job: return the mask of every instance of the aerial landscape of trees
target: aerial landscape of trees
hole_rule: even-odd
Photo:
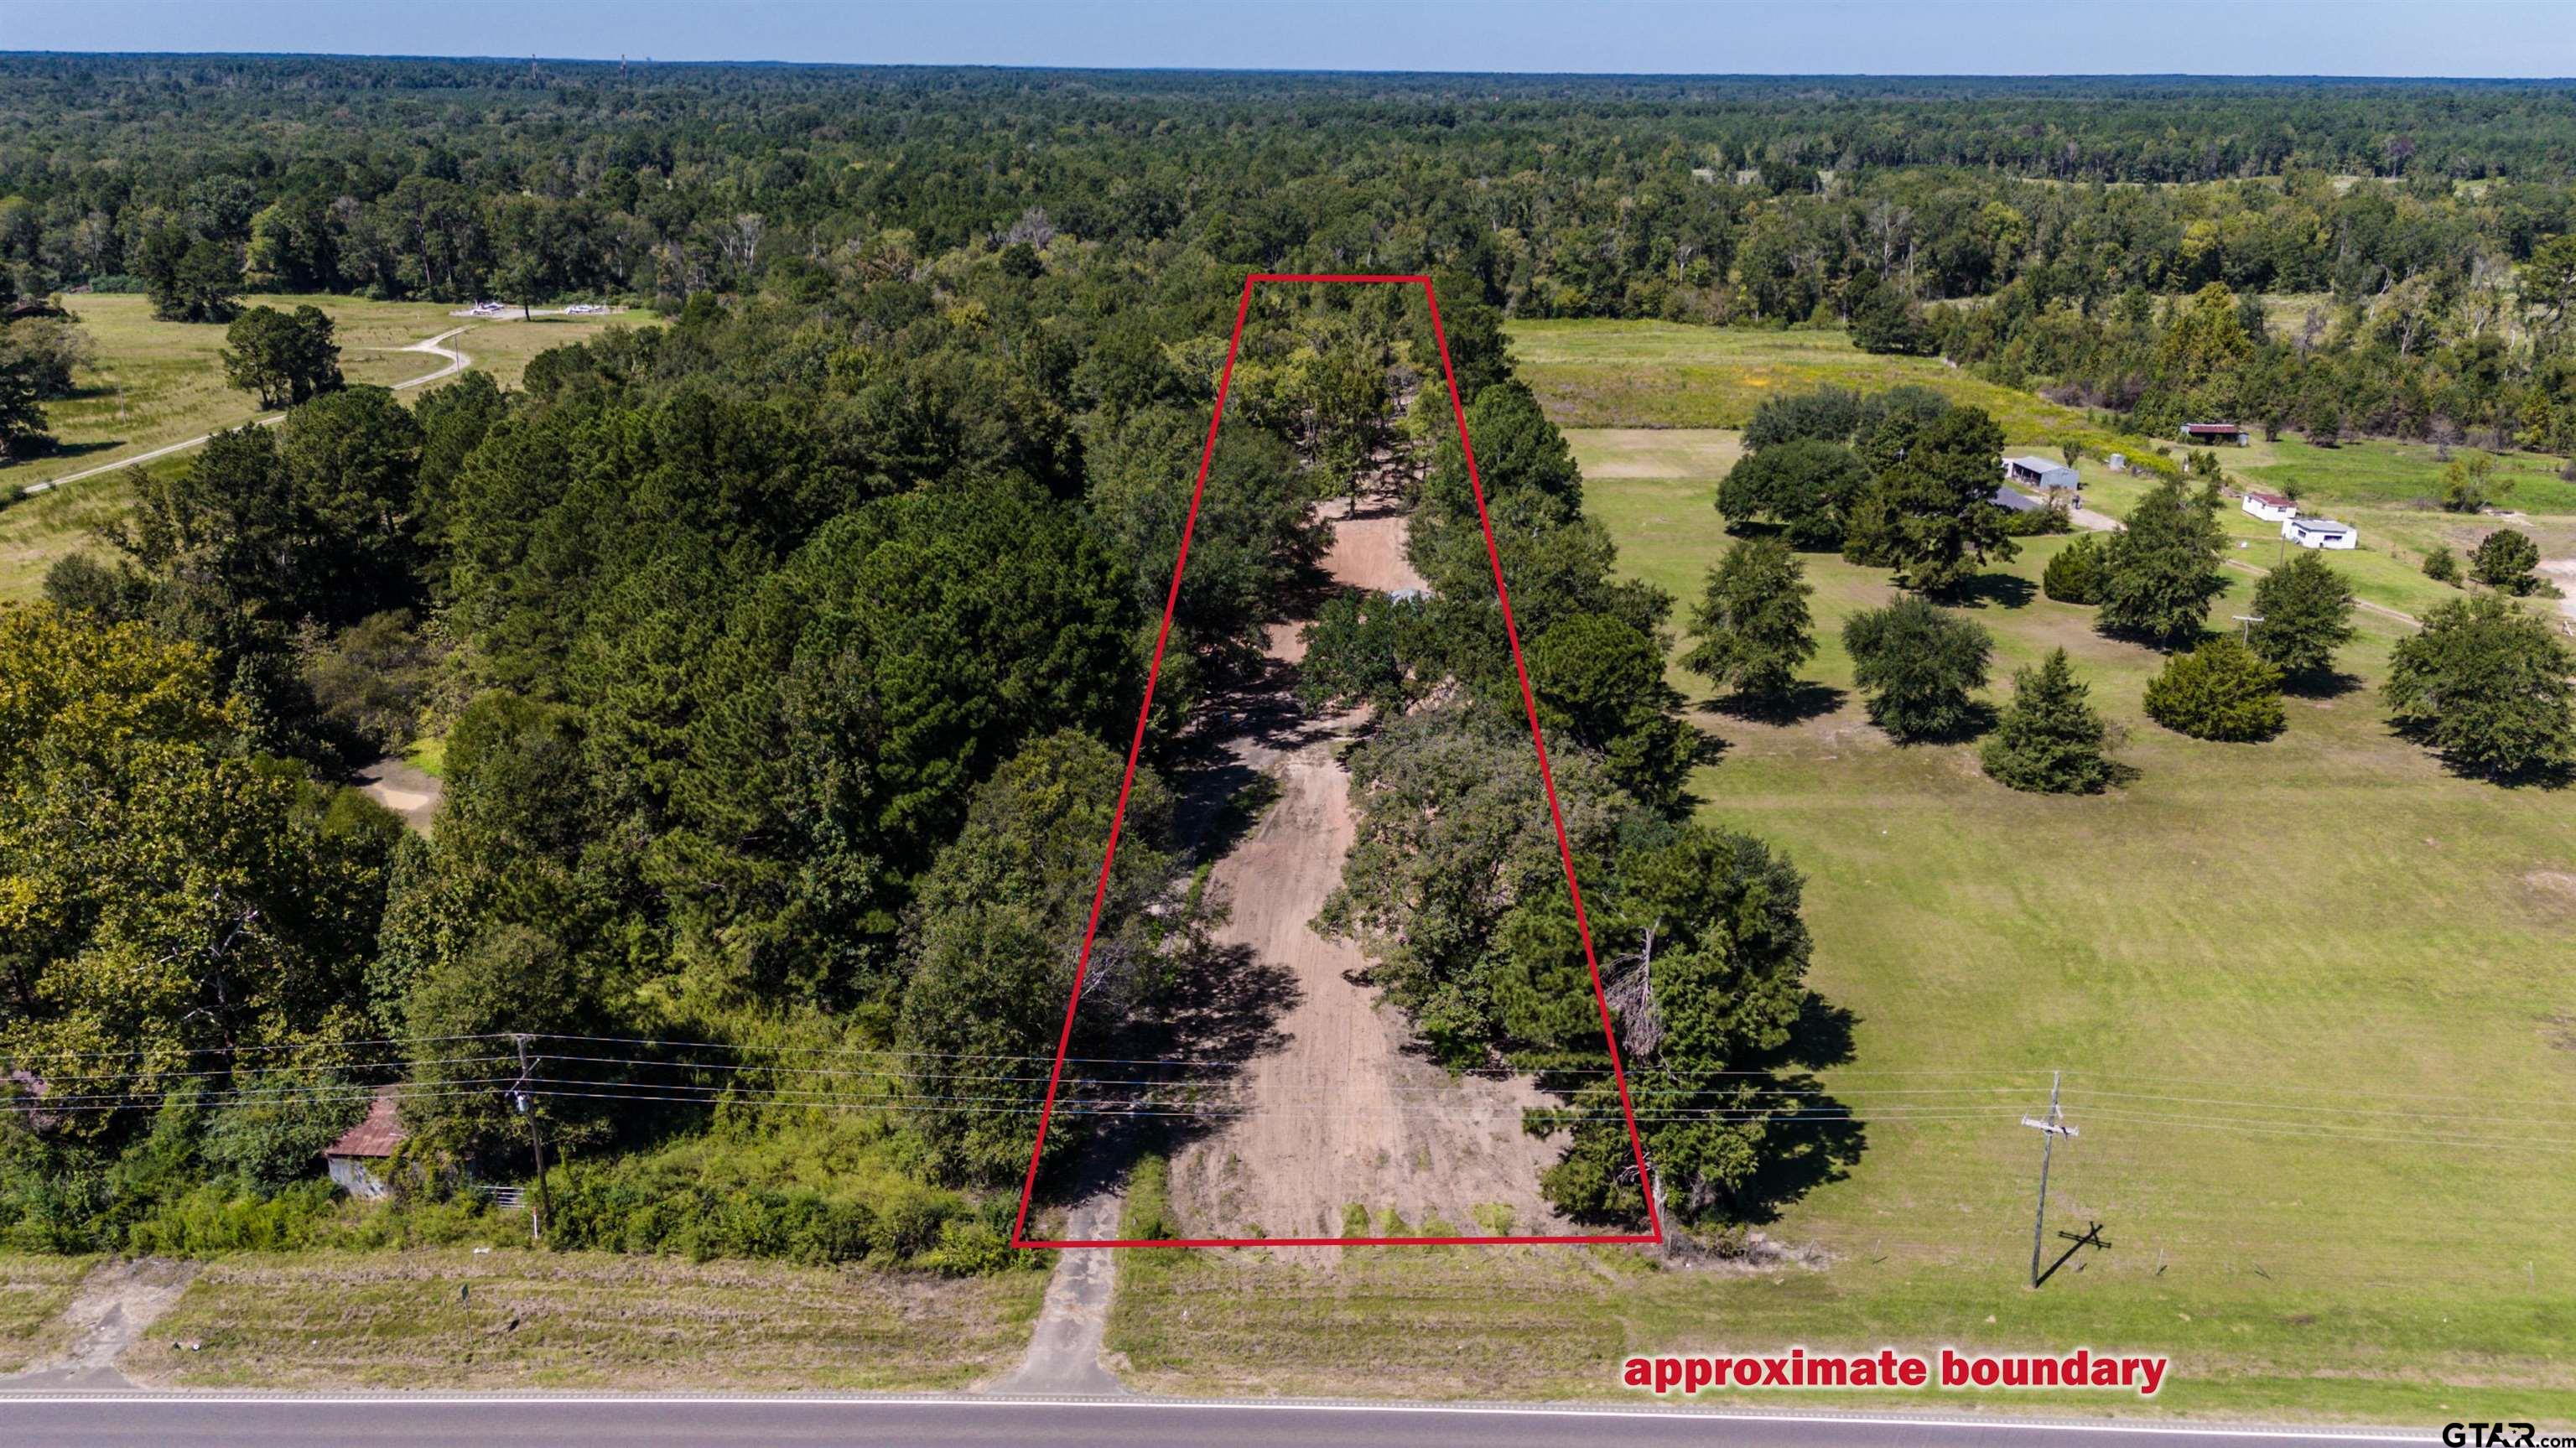
[[[1641,1221],[1648,1191],[1694,1230],[1749,1222],[1849,1148],[1779,1121],[1816,1061],[1799,865],[1691,793],[1713,751],[1668,663],[1750,718],[1798,718],[1819,647],[1811,570],[1874,570],[1838,635],[1869,720],[1908,745],[1974,740],[1994,799],[2104,793],[2128,779],[2078,658],[2041,652],[1989,703],[1997,636],[1971,615],[2022,545],[1994,501],[2005,423],[1923,386],[1790,389],[1761,401],[1713,501],[1737,539],[1691,565],[1692,609],[1622,567],[1571,446],[1512,363],[1506,317],[1837,327],[1886,359],[1931,357],[2161,437],[2181,418],[2507,448],[2576,446],[2576,181],[2552,99],[2531,90],[2119,81],[2075,114],[2058,84],[1540,81],[314,60],[9,56],[0,158],[0,459],[32,455],[90,360],[49,293],[131,293],[279,421],[122,474],[96,537],[0,615],[0,1029],[14,1116],[0,1128],[0,1238],[75,1253],[172,1240],[263,1245],[326,1213],[294,1167],[398,1084],[417,1193],[526,1175],[531,1127],[555,1142],[566,1244],[990,1267],[1055,1039],[1121,787],[1128,804],[1075,1044],[1098,1046],[1149,1005],[1209,919],[1183,814],[1189,711],[1257,676],[1269,629],[1314,588],[1326,517],[1382,484],[1405,510],[1420,594],[1322,598],[1295,685],[1308,710],[1371,707],[1348,750],[1357,839],[1323,918],[1442,1066],[1525,1071],[1546,1091],[1547,1200],[1581,1221]],[[2246,637],[2207,635],[2221,574],[2216,465],[2152,481],[2123,528],[2058,547],[2040,583],[2122,649],[2163,654],[2146,713],[2192,740],[2254,741],[2285,729],[2282,687],[2326,692],[2354,635],[2351,581],[2305,553],[2262,579]],[[2541,588],[2531,539],[2498,526],[2468,559],[2480,586],[2400,643],[2383,699],[2410,737],[2480,780],[2555,779],[2569,763],[2568,649],[2507,595]],[[473,372],[405,402],[344,376],[334,323],[305,294],[437,303],[618,298],[634,315],[532,358],[513,389]],[[1124,771],[1247,270],[1431,273],[1477,465],[1472,479],[1417,292],[1328,288],[1264,299],[1237,362],[1133,783]],[[355,771],[428,740],[443,748],[444,801],[422,837],[348,787]],[[1615,999],[1659,1180],[1640,1180],[1606,1085],[1594,961]],[[1587,946],[1529,741],[1534,715],[1589,918]],[[2471,452],[2441,487],[2465,517],[2507,495]],[[820,1165],[756,1181],[761,1150]]]

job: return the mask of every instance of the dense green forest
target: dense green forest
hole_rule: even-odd
[[[829,257],[864,254],[879,272],[905,272],[961,247],[1068,239],[1159,266],[1190,258],[1273,270],[1449,270],[1516,316],[1650,316],[1773,325],[1850,319],[1869,345],[1933,352],[2165,432],[2182,415],[2231,414],[2322,435],[2490,436],[2563,450],[2576,440],[2576,387],[2563,356],[2576,261],[2576,156],[2569,94],[2548,84],[2165,80],[1709,80],[1272,76],[281,59],[0,58],[0,290],[30,294],[73,285],[150,288],[174,315],[213,316],[226,284],[452,300],[637,294],[665,298],[821,281]],[[2240,304],[2233,332],[2174,302],[2214,284]],[[2255,293],[2304,299],[2268,320]]]
[[[2563,87],[2318,82],[1582,80],[21,56],[0,64],[0,303],[81,287],[148,291],[164,317],[218,325],[248,288],[447,300],[631,299],[657,315],[536,358],[518,391],[471,374],[410,408],[330,374],[275,427],[224,433],[178,469],[135,476],[133,514],[0,618],[0,1032],[15,1108],[0,1136],[0,1232],[27,1246],[213,1248],[329,1235],[312,1155],[397,1080],[424,1201],[470,1170],[524,1177],[530,1115],[559,1154],[559,1244],[993,1265],[1072,971],[1243,275],[1253,269],[1432,273],[1606,974],[1642,946],[1671,995],[1639,1059],[1664,1186],[1686,1221],[1753,1219],[1841,1148],[1817,1135],[1791,1153],[1762,1130],[1812,1045],[1797,871],[1759,840],[1691,821],[1683,783],[1698,746],[1663,678],[1672,599],[1619,579],[1564,441],[1509,372],[1505,316],[1640,316],[1765,327],[1848,320],[1864,346],[1933,353],[2153,429],[2203,414],[2308,430],[2576,442],[2576,114]],[[1160,992],[1204,943],[1178,724],[1243,664],[1322,546],[1308,509],[1382,449],[1411,460],[1419,606],[1327,610],[1316,630],[1315,702],[1379,704],[1385,720],[1353,755],[1362,839],[1325,923],[1371,946],[1383,985],[1453,1066],[1511,1061],[1557,1088],[1565,1146],[1548,1194],[1586,1219],[1640,1217],[1552,835],[1534,833],[1520,693],[1453,424],[1429,333],[1409,291],[1267,297],[1249,332],[1100,929],[1103,1054],[1152,1057]],[[1933,416],[1848,523],[1928,592],[1991,550],[1992,422]],[[338,782],[422,731],[445,738],[448,791],[434,839],[416,839]],[[62,324],[34,308],[0,334],[0,421],[70,386]],[[1078,1109],[1048,1139],[1058,1156],[1083,1144]],[[2287,325],[2259,297],[2303,294]]]

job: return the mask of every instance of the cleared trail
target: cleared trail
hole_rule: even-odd
[[[206,443],[214,434],[208,433],[21,488],[23,496],[36,496],[76,482],[113,473],[193,449]],[[472,364],[472,358],[461,350],[445,345],[470,328],[461,326],[394,350],[431,354],[445,359],[446,364],[438,369],[391,385],[391,391],[406,391],[456,375]],[[256,416],[241,424],[269,427],[282,423],[287,413],[279,412]]]
[[[1274,625],[1268,654],[1291,669],[1273,670],[1269,687],[1282,696],[1260,714],[1284,722],[1242,733],[1227,746],[1239,763],[1276,781],[1277,796],[1256,827],[1213,867],[1211,878],[1233,910],[1218,942],[1240,949],[1250,968],[1282,972],[1293,981],[1292,1002],[1274,1023],[1280,1043],[1246,1061],[1230,1086],[1222,1125],[1175,1156],[1172,1192],[1184,1226],[1192,1234],[1229,1237],[1341,1235],[1354,1204],[1375,1218],[1392,1209],[1413,1229],[1435,1216],[1461,1232],[1560,1230],[1537,1191],[1538,1174],[1554,1152],[1520,1130],[1522,1108],[1546,1101],[1525,1082],[1451,1076],[1415,1051],[1405,1018],[1354,978],[1368,963],[1356,946],[1319,937],[1309,925],[1336,884],[1355,833],[1349,775],[1336,754],[1364,720],[1356,714],[1314,719],[1288,699],[1303,620]],[[1337,585],[1385,591],[1423,586],[1404,558],[1404,517],[1364,502],[1353,517],[1342,504],[1326,505],[1334,538],[1323,567]],[[1337,1248],[1279,1249],[1327,1259]]]

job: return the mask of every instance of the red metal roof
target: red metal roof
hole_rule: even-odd
[[[2229,422],[2212,422],[2210,423],[2188,423],[2183,425],[2183,430],[2192,433],[2240,433],[2246,430],[2241,425]]]
[[[407,1137],[399,1122],[396,1100],[391,1091],[380,1091],[374,1098],[365,1119],[324,1150],[324,1157],[352,1157],[379,1158],[391,1156]]]
[[[2266,491],[2250,490],[2244,495],[2259,503],[2276,507],[2292,506],[2292,500],[2284,496]]]

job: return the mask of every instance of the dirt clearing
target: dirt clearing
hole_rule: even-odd
[[[64,1351],[11,1381],[18,1386],[36,1385],[119,1388],[132,1386],[116,1368],[117,1359],[178,1302],[197,1273],[197,1265],[158,1257],[104,1262],[85,1276],[62,1315],[62,1330],[70,1339]]]
[[[1247,730],[1227,746],[1239,763],[1276,781],[1277,797],[1252,831],[1213,866],[1211,880],[1233,907],[1219,942],[1240,948],[1252,967],[1284,971],[1294,982],[1293,1001],[1274,1023],[1282,1044],[1245,1062],[1226,1090],[1220,1127],[1174,1156],[1172,1197],[1186,1231],[1200,1236],[1332,1236],[1386,1231],[1390,1211],[1412,1232],[1436,1221],[1459,1233],[1534,1233],[1564,1229],[1537,1193],[1538,1176],[1554,1152],[1521,1130],[1521,1110],[1547,1101],[1525,1081],[1452,1077],[1414,1052],[1407,1022],[1354,978],[1368,963],[1355,946],[1320,938],[1309,925],[1336,884],[1355,833],[1347,773],[1337,757],[1361,717],[1311,718],[1284,697],[1293,680],[1281,669],[1266,686],[1282,696],[1264,716],[1280,723]],[[1325,510],[1335,535],[1323,566],[1337,584],[1388,591],[1423,586],[1404,558],[1404,518],[1365,501],[1353,512],[1336,503]],[[1292,664],[1300,653],[1293,621],[1273,629],[1271,657]],[[1370,1222],[1355,1232],[1354,1208]]]

